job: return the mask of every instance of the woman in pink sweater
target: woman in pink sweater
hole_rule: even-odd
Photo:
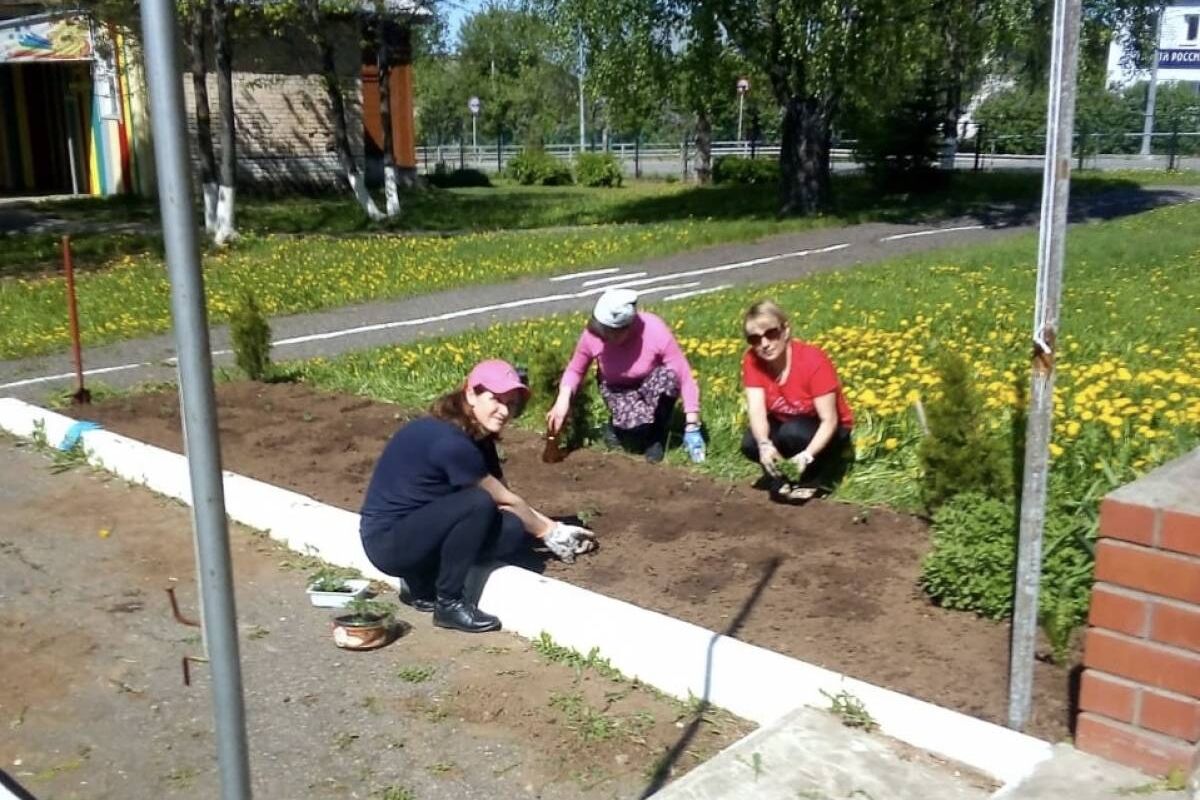
[[[683,442],[693,462],[703,461],[705,450],[700,418],[699,389],[686,358],[666,323],[654,314],[636,311],[637,293],[627,289],[611,289],[602,294],[563,374],[557,399],[547,415],[547,427],[552,434],[558,434],[569,411],[571,399],[594,359],[598,365],[598,385],[611,417],[604,433],[607,444],[645,453],[646,461],[659,462],[664,456],[668,427],[676,400],[682,397],[686,420]]]

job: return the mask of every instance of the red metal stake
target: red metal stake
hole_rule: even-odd
[[[76,375],[76,390],[72,396],[73,404],[89,404],[91,399],[90,393],[84,386],[82,358],[73,265],[71,254],[70,239],[69,235],[63,235],[62,240],[64,269],[66,280],[69,324],[72,343],[72,349]]]

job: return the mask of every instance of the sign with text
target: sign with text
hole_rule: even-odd
[[[1164,49],[1159,51],[1159,67],[1171,69],[1195,69],[1200,70],[1200,49]]]

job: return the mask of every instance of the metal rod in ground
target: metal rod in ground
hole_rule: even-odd
[[[69,235],[62,235],[62,242],[63,261],[67,295],[69,329],[72,343],[72,354],[76,377],[76,390],[73,396],[73,401],[77,404],[85,404],[90,402],[90,394],[84,384],[80,331],[78,315],[77,300],[71,245]]]
[[[215,402],[204,287],[195,232],[189,157],[179,65],[176,50],[178,37],[173,0],[141,0],[141,15],[161,214],[171,292],[171,303],[180,382],[183,426],[193,499],[193,513],[205,635],[210,659],[218,762],[223,800],[248,800],[251,796],[245,716],[230,555],[216,421]]]
[[[1029,719],[1032,691],[1050,443],[1052,431],[1053,395],[1069,193],[1081,0],[1055,0],[1047,123],[1047,141],[1039,232],[1037,285],[1034,312],[1030,402],[1025,448],[1011,652],[1008,725],[1024,731]]]

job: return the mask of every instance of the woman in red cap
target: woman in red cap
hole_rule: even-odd
[[[434,625],[473,633],[499,629],[499,619],[478,609],[462,595],[469,569],[479,562],[509,557],[534,544],[540,544],[567,563],[593,546],[593,536],[588,529],[553,521],[506,487],[495,447],[496,436],[524,409],[530,391],[514,368],[502,360],[488,360],[475,365],[463,386],[444,395],[433,404],[430,414],[410,422],[393,435],[377,463],[363,503],[360,530],[365,551],[373,565],[384,573],[402,578],[400,600],[420,611],[432,611]]]

